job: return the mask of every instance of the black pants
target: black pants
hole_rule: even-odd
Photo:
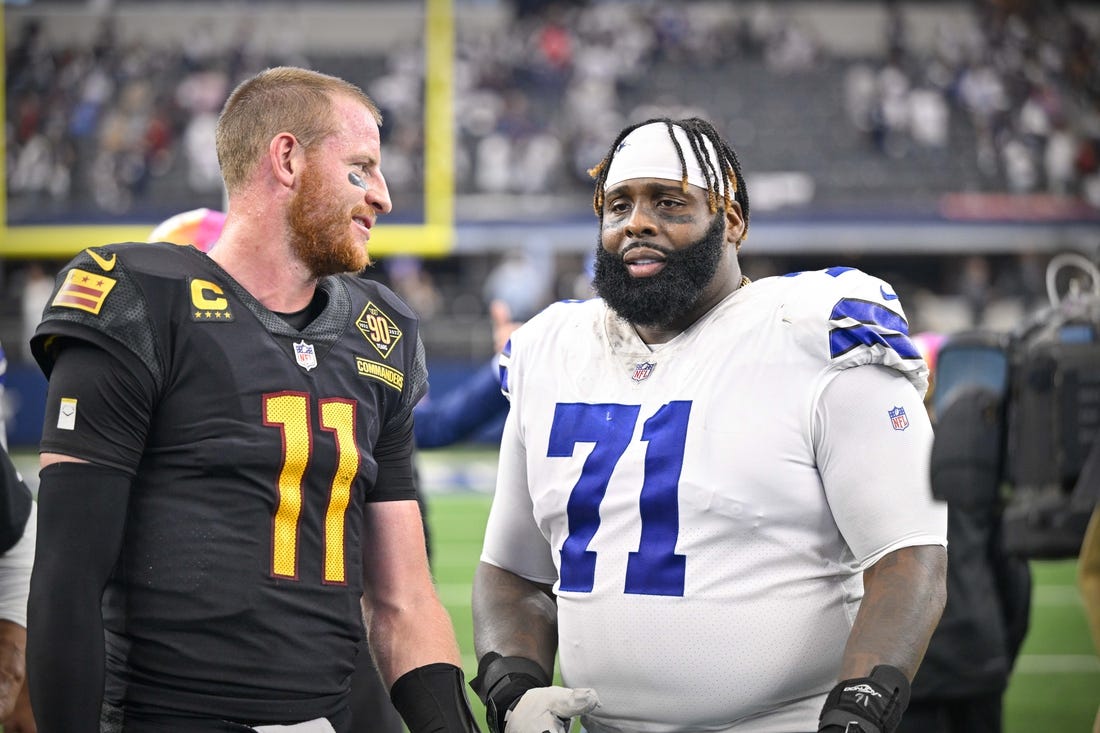
[[[389,694],[364,643],[363,648],[357,658],[355,671],[352,678],[349,704],[354,730],[375,733],[401,733],[403,729],[402,720],[391,702]]]
[[[984,695],[955,699],[917,700],[910,702],[896,733],[1002,733],[1002,692]]]

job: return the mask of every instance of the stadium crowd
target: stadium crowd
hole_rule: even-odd
[[[832,125],[833,137],[867,140],[849,151],[871,166],[877,152],[915,162],[943,148],[981,174],[964,183],[978,190],[1078,194],[1100,207],[1100,118],[1096,36],[1061,3],[973,3],[971,24],[942,23],[933,44],[917,43],[897,3],[890,3],[879,54],[848,58],[778,4],[731,5],[719,14],[703,3],[523,2],[508,25],[464,23],[460,4],[457,15],[454,92],[458,139],[456,180],[459,194],[574,194],[587,190],[587,169],[604,139],[626,121],[662,112],[707,114],[729,128],[734,139],[754,148],[749,171],[784,170],[793,162],[783,156],[784,140],[814,137],[823,120]],[[11,221],[149,214],[158,219],[187,208],[220,205],[221,191],[211,141],[215,114],[236,81],[267,66],[283,63],[305,64],[363,82],[388,117],[383,132],[394,195],[415,195],[422,179],[424,61],[417,45],[350,57],[288,44],[275,48],[252,41],[244,15],[229,44],[214,43],[203,20],[194,20],[189,42],[166,48],[120,36],[118,17],[105,13],[92,40],[85,43],[52,43],[40,17],[30,14],[10,24],[7,72],[8,186]],[[823,161],[805,155],[804,166],[820,179],[819,196],[872,184],[829,164],[829,141],[817,139]],[[778,87],[812,96],[793,119],[754,120],[745,110],[766,110]],[[955,172],[931,167],[918,178],[899,173],[900,196],[959,185]],[[744,70],[731,88],[730,68]],[[661,82],[664,74],[691,82]],[[729,92],[699,96],[707,88]]]

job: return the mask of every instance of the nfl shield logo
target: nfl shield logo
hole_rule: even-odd
[[[318,363],[314,347],[312,344],[307,344],[304,340],[293,344],[296,360],[299,366],[308,371],[316,367]]]
[[[636,363],[631,377],[633,381],[639,382],[649,378],[656,364],[647,362]]]
[[[894,430],[903,431],[910,425],[904,407],[895,407],[888,412]]]

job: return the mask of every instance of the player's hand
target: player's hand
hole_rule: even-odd
[[[511,311],[507,303],[503,300],[495,299],[489,304],[489,312],[492,323],[492,329],[495,353],[502,352],[513,331],[523,323],[512,320]]]
[[[515,705],[505,716],[505,733],[568,733],[572,717],[589,712],[599,705],[599,700],[595,691],[588,688],[567,688],[556,686],[531,688],[523,694]]]

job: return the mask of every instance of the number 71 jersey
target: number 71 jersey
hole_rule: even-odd
[[[589,730],[794,730],[815,719],[823,694],[834,684],[843,648],[862,594],[861,570],[887,551],[927,539],[926,518],[914,518],[912,527],[847,518],[861,529],[841,534],[815,459],[823,428],[814,416],[821,393],[841,370],[870,363],[896,369],[910,414],[920,410],[928,371],[907,336],[905,319],[888,285],[856,270],[837,269],[758,281],[734,293],[679,336],[652,350],[600,300],[554,305],[513,334],[510,353],[503,358],[503,387],[513,401],[501,448],[500,473],[481,559],[534,581],[554,584],[558,597],[559,656],[565,685],[596,688],[602,704],[585,723]],[[882,493],[928,491],[922,477],[898,476],[894,485],[845,485],[872,514],[888,502]],[[884,410],[881,430],[895,430]]]

